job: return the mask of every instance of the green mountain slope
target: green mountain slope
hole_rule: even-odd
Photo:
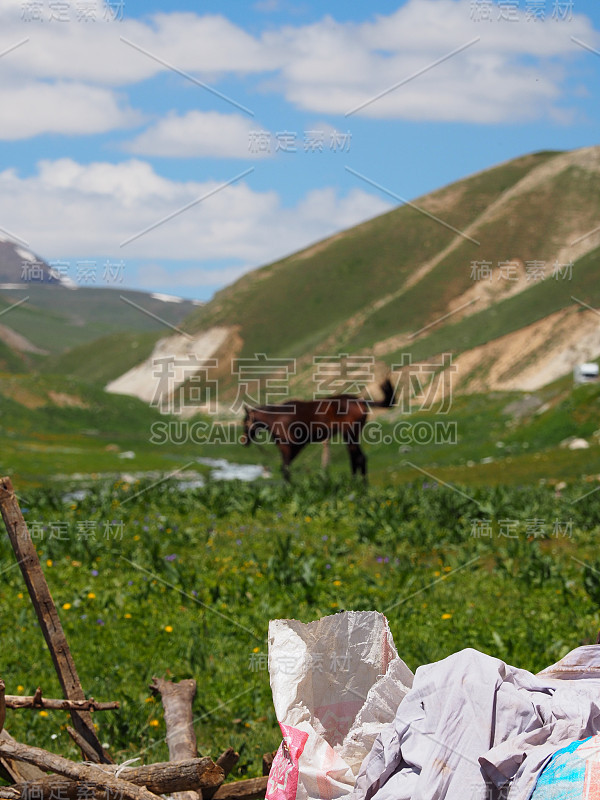
[[[456,239],[456,234],[445,225],[409,206],[403,206],[276,263],[252,272],[221,292],[204,308],[194,312],[187,322],[189,329],[196,330],[219,324],[239,325],[244,343],[242,356],[264,351],[274,356],[309,353],[352,317],[388,295],[399,291],[420,265],[433,258]],[[556,153],[539,153],[524,157],[471,177],[418,200],[415,204],[459,231],[472,223],[491,203],[521,180],[531,171],[556,157]],[[428,289],[414,290],[404,305],[400,319],[396,308],[383,321],[377,318],[362,338],[366,346],[376,337],[384,338],[402,329],[415,329],[431,310],[430,297],[431,284]],[[442,294],[436,307],[440,309],[445,299]],[[455,292],[458,286],[450,285],[446,291]],[[466,268],[463,283],[468,282],[469,274]],[[466,242],[473,252],[480,249]],[[459,258],[462,268],[466,263]]]

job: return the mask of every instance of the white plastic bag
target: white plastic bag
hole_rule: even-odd
[[[413,674],[397,654],[386,618],[378,612],[343,612],[306,624],[293,620],[273,620],[269,626],[269,670],[275,710],[284,738],[271,767],[265,800],[331,800],[349,795],[363,759],[384,725],[393,721],[399,704],[412,684]]]

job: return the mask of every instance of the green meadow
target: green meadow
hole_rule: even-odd
[[[203,488],[182,491],[173,480],[154,485],[150,482],[95,481],[84,495],[69,494],[67,485],[32,487],[18,495],[87,694],[99,700],[120,700],[121,710],[95,713],[100,739],[118,761],[139,756],[146,762],[168,759],[162,708],[147,689],[153,675],[197,679],[194,715],[200,753],[215,757],[231,745],[242,755],[233,777],[260,775],[261,754],[277,747],[280,735],[274,715],[266,665],[268,622],[277,617],[308,621],[343,610],[377,609],[387,615],[399,653],[413,670],[465,647],[476,648],[536,672],[580,644],[593,642],[600,626],[600,563],[596,547],[600,510],[600,495],[588,481],[576,480],[562,490],[552,486],[445,486],[422,475],[408,483],[368,488],[336,473],[328,477],[315,470],[311,476],[298,476],[291,487],[278,480],[249,483],[208,481]],[[60,696],[60,688],[6,535],[1,544],[0,614],[3,621],[3,676],[10,694],[31,694],[39,684],[47,696]],[[67,712],[9,711],[6,726],[16,738],[77,758],[66,731]]]

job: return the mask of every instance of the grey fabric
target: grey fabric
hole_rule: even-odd
[[[536,676],[472,649],[466,649],[443,660],[417,669],[413,686],[399,706],[394,722],[385,726],[362,765],[351,798],[357,800],[491,800],[502,797],[512,800],[527,800],[534,788],[537,775],[554,752],[568,743],[600,732],[600,646],[576,648],[559,662]]]

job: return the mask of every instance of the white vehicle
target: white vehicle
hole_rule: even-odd
[[[577,365],[574,369],[574,382],[576,385],[586,383],[595,382],[599,380],[600,374],[599,364],[591,362],[593,363],[584,363]]]

